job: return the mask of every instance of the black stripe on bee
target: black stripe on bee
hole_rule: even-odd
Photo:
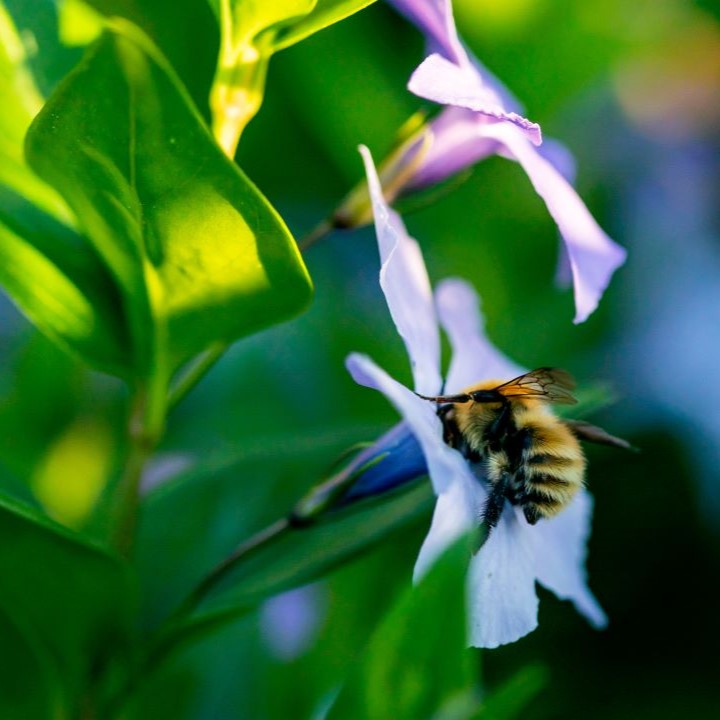
[[[567,480],[548,474],[540,474],[532,477],[530,481],[532,485],[541,487],[552,488],[566,487],[568,484]]]
[[[523,504],[528,503],[543,506],[551,506],[557,503],[556,499],[540,491],[533,488],[533,489],[526,490],[522,498]]]

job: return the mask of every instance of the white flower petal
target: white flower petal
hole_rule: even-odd
[[[536,191],[544,200],[549,212],[556,222],[566,244],[574,282],[574,291],[576,310],[575,323],[583,322],[595,309],[615,270],[623,264],[626,258],[626,251],[609,238],[599,226],[573,188],[556,168],[536,151],[521,134],[507,124],[495,123],[480,126],[479,131],[485,137],[493,138],[502,144],[509,154],[522,165]]]
[[[436,415],[434,403],[423,400],[391,377],[366,356],[354,353],[347,358],[346,365],[354,380],[359,384],[379,390],[389,399],[408,424],[421,446],[427,463],[430,476],[435,492],[439,495],[447,489],[451,483],[461,482],[465,488],[474,479],[465,460],[459,452],[444,443],[441,421]]]
[[[484,334],[483,321],[479,308],[480,300],[470,283],[456,278],[445,279],[438,285],[435,292],[436,305],[440,322],[449,337],[452,349],[452,358],[444,392],[449,393],[456,393],[471,385],[486,379],[507,380],[522,374],[526,370],[512,361],[495,348]]]
[[[469,637],[473,647],[491,648],[515,641],[537,628],[538,600],[535,588],[535,552],[532,531],[523,516],[507,503],[501,519],[471,562],[468,579]]]
[[[425,574],[439,556],[457,539],[463,534],[479,524],[480,511],[487,493],[478,480],[472,479],[477,492],[472,494],[472,489],[461,482],[452,482],[445,491],[438,496],[430,528],[422,546],[415,565],[413,577],[414,582],[418,582]]]
[[[409,236],[400,216],[388,206],[383,197],[380,183],[369,150],[361,145],[360,150],[363,158],[372,201],[376,232],[381,261],[380,283],[393,320],[405,344],[411,362],[415,388],[419,392],[430,395],[439,392],[441,386],[440,365],[440,341],[432,294],[432,290],[420,248],[417,242]]]
[[[414,71],[408,83],[408,89],[420,97],[442,104],[466,108],[486,116],[489,120],[506,121],[520,130],[529,141],[536,145],[540,145],[542,141],[540,126],[513,112],[505,110],[500,98],[492,86],[484,83],[477,68],[467,62],[459,66],[438,54],[433,54],[426,58]]]
[[[584,489],[576,497],[571,504],[557,516],[549,520],[541,520],[533,529],[536,536],[537,578],[539,582],[560,598],[572,601],[578,611],[596,628],[604,628],[607,624],[607,617],[588,587],[585,565],[586,553],[586,543],[590,533],[590,524],[592,512],[592,498]]]

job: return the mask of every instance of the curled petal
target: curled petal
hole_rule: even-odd
[[[592,512],[592,497],[584,490],[578,494],[569,507],[565,508],[558,516],[546,521],[539,522],[534,529],[536,536],[537,578],[539,582],[560,598],[572,601],[575,607],[594,627],[601,629],[607,625],[607,617],[588,587],[585,565],[587,540],[590,533],[590,523]]]
[[[494,91],[505,109],[521,113],[523,109],[520,103],[498,78],[493,75],[480,61],[469,52],[458,35],[454,19],[451,0],[387,0],[393,6],[420,30],[426,38],[426,57],[437,53],[458,66],[471,66],[482,79],[484,83]]]
[[[408,89],[416,95],[444,105],[451,105],[465,108],[485,116],[488,121],[506,121],[516,126],[534,145],[540,145],[542,141],[540,126],[513,112],[509,112],[504,109],[498,95],[492,87],[484,83],[474,65],[456,65],[437,53],[426,58],[414,72],[408,84]]]
[[[481,131],[485,137],[497,140],[516,161],[523,167],[536,191],[545,202],[549,212],[557,224],[566,245],[573,278],[576,310],[575,323],[583,322],[595,309],[615,270],[623,264],[626,258],[626,251],[609,238],[599,226],[573,188],[561,174],[526,141],[524,137],[510,126],[496,123],[483,126]]]
[[[476,482],[471,474],[466,462],[460,453],[444,443],[442,426],[432,403],[421,398],[391,377],[366,356],[354,353],[347,358],[346,365],[354,380],[359,384],[379,390],[388,398],[408,424],[419,443],[426,460],[433,487],[438,495],[445,491],[451,483],[460,482],[466,486],[471,482]]]
[[[516,641],[537,627],[538,600],[535,588],[535,552],[532,530],[521,513],[508,504],[500,521],[471,562],[468,578],[468,605],[470,613],[470,644],[475,647],[490,648]]]
[[[384,199],[379,179],[369,151],[366,147],[361,146],[360,151],[363,157],[372,202],[376,233],[381,260],[380,283],[394,323],[405,344],[411,362],[415,388],[424,395],[438,393],[441,385],[440,367],[440,341],[431,288],[421,251],[417,242],[409,236],[400,216],[388,206]]]
[[[509,359],[493,346],[484,333],[484,324],[479,308],[480,303],[479,298],[471,285],[461,279],[452,278],[442,281],[437,287],[435,293],[436,304],[440,322],[449,337],[452,350],[452,358],[447,378],[445,393],[455,393],[482,380],[496,378],[500,380],[509,379],[522,374],[526,370]]]

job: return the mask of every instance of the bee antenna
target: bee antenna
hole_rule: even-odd
[[[419,393],[415,392],[413,393],[422,399],[437,403],[437,404],[456,403],[463,403],[472,400],[471,396],[467,394],[462,394],[450,396],[426,396]]]

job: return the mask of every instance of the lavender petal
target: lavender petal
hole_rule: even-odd
[[[408,89],[416,95],[444,105],[451,105],[466,108],[482,115],[491,121],[507,121],[518,127],[534,145],[541,145],[542,137],[540,126],[514,112],[509,112],[504,109],[500,99],[494,89],[483,82],[474,65],[457,65],[438,54],[433,54],[426,58],[414,72],[408,84]]]
[[[486,137],[497,140],[511,156],[523,167],[536,191],[542,198],[558,226],[566,245],[573,277],[576,311],[574,323],[583,322],[595,309],[615,270],[623,264],[626,258],[626,251],[609,238],[599,226],[573,188],[557,170],[532,147],[520,133],[506,124],[495,123],[482,126],[482,132]]]

